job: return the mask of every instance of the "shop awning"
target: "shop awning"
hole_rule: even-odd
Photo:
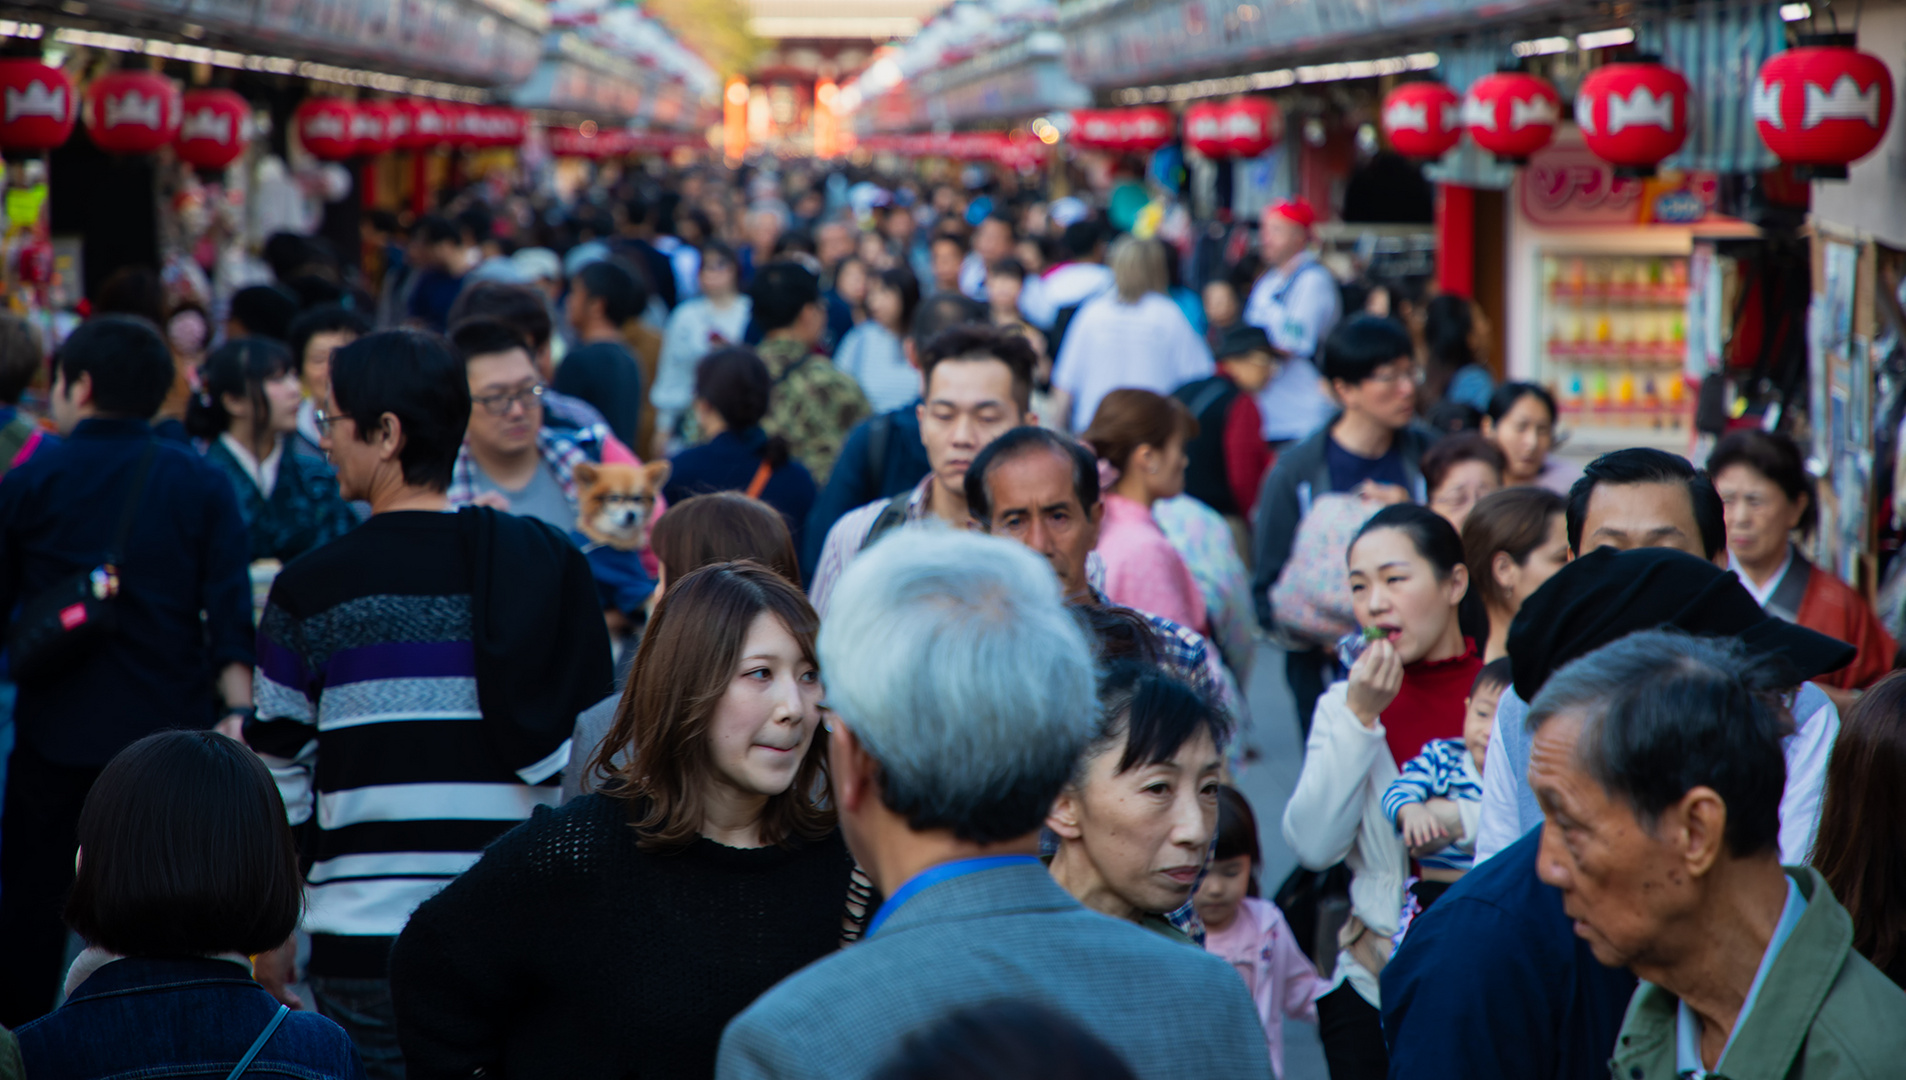
[[[1299,4],[1274,3],[1269,0],[1173,0],[1148,4],[1134,0],[1076,0],[1061,7],[1060,21],[1067,41],[1067,66],[1076,80],[1090,87],[1121,87],[1172,80],[1355,42],[1420,42],[1423,33],[1475,28],[1478,24],[1579,7],[1562,0],[1312,0]]]
[[[1758,135],[1752,113],[1752,94],[1757,71],[1765,60],[1788,47],[1779,4],[1754,0],[1720,0],[1677,11],[1674,15],[1637,21],[1637,42],[1642,51],[1658,54],[1663,63],[1686,76],[1693,90],[1688,139],[1680,152],[1663,163],[1668,168],[1730,173],[1752,173],[1775,167],[1779,162]]]
[[[88,0],[84,16],[121,32],[140,31],[171,37],[182,36],[203,46],[369,69],[394,75],[487,87],[514,85],[528,79],[538,66],[549,15],[533,0],[158,0]],[[28,0],[14,8],[23,19],[43,11],[48,22],[73,24],[72,5],[50,0]]]

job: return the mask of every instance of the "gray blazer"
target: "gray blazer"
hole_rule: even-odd
[[[1260,1080],[1271,1076],[1264,1034],[1244,982],[1230,965],[1214,955],[1084,908],[1037,866],[1014,865],[975,872],[934,884],[906,900],[869,939],[817,961],[772,988],[727,1025],[720,1048],[716,1080],[767,1078],[862,1080],[896,1050],[902,1037],[962,1007],[1004,1000],[1035,1001],[1071,1017],[1118,1052],[1142,1080]]]

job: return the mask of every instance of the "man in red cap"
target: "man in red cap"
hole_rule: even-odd
[[[1316,213],[1306,199],[1290,198],[1271,204],[1263,211],[1260,228],[1260,252],[1268,269],[1251,290],[1243,321],[1264,329],[1275,346],[1290,356],[1279,374],[1258,396],[1265,440],[1278,443],[1304,438],[1330,419],[1334,411],[1314,364],[1316,351],[1342,315],[1337,281],[1309,250]]]

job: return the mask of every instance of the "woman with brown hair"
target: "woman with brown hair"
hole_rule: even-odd
[[[1482,656],[1484,663],[1505,657],[1508,631],[1524,600],[1570,560],[1565,519],[1566,501],[1554,492],[1542,487],[1513,487],[1484,496],[1470,509],[1460,529],[1470,583],[1487,615],[1488,633]]]
[[[814,612],[796,586],[757,563],[708,565],[671,582],[643,640],[612,730],[597,759],[612,775],[603,790],[546,810],[492,844],[478,863],[417,910],[391,953],[391,983],[399,1034],[410,1076],[706,1077],[712,1074],[722,1026],[770,986],[858,934],[871,900],[828,808]],[[610,765],[627,748],[628,765]]]
[[[1162,617],[1206,635],[1210,634],[1205,600],[1186,562],[1153,518],[1153,503],[1183,494],[1188,457],[1184,446],[1199,428],[1182,403],[1152,391],[1126,388],[1105,394],[1082,438],[1099,457],[1104,492],[1101,530],[1097,548],[1105,567],[1104,593],[1111,602]]]
[[[1900,823],[1906,822],[1906,786],[1899,782],[1906,773],[1906,675],[1896,672],[1871,687],[1844,718],[1827,767],[1820,819],[1811,859],[1852,919],[1854,948],[1896,983],[1906,988],[1906,836]]]

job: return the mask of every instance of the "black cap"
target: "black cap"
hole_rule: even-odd
[[[1240,322],[1224,329],[1221,334],[1213,358],[1220,362],[1229,358],[1255,351],[1262,351],[1278,359],[1284,358],[1287,354],[1273,345],[1262,328]]]
[[[1766,613],[1732,571],[1676,549],[1646,548],[1623,551],[1603,547],[1587,553],[1564,566],[1525,601],[1510,628],[1507,644],[1516,694],[1529,703],[1551,675],[1572,660],[1637,631],[1668,628],[1697,636],[1736,638],[1752,657],[1784,665],[1783,684],[1794,685],[1833,672],[1853,662],[1856,647]]]

